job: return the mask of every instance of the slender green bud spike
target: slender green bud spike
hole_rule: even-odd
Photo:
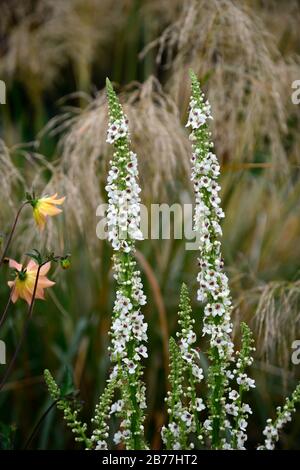
[[[108,78],[106,78],[106,87],[108,100],[109,108],[109,112],[110,118],[112,121],[116,121],[124,117],[124,114],[118,98],[113,88],[112,84]]]

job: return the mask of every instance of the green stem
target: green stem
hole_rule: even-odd
[[[10,294],[6,305],[0,320],[0,329],[6,318],[8,310],[10,305],[13,292],[14,288],[15,287],[13,287],[10,292]]]

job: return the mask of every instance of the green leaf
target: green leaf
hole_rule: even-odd
[[[60,388],[61,388],[61,395],[64,397],[68,395],[75,394],[76,390],[74,386],[73,377],[73,372],[70,366],[65,366],[65,369],[64,374]]]
[[[42,256],[38,250],[34,249],[32,249],[32,251],[25,254],[35,260],[39,265],[42,264]]]
[[[13,425],[8,425],[4,423],[0,422],[0,450],[12,450],[14,446],[13,445],[13,441],[16,430],[16,427]]]

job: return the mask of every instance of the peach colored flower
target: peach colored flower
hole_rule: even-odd
[[[29,305],[31,304],[38,268],[38,264],[31,259],[25,268],[14,260],[10,259],[9,262],[9,266],[15,269],[16,273],[16,277],[14,281],[9,281],[8,284],[12,289],[12,295],[11,299],[14,304],[19,298],[24,299]],[[39,274],[36,292],[35,297],[37,299],[44,299],[44,289],[52,286],[56,283],[47,278],[46,275],[50,268],[51,263],[47,262],[46,264],[41,267]]]
[[[42,197],[38,199],[32,201],[31,203],[33,207],[33,213],[35,221],[41,231],[44,230],[45,224],[46,224],[46,220],[48,216],[54,216],[62,212],[62,210],[55,206],[63,204],[65,197],[57,199],[57,193],[52,196],[48,197],[49,196]]]

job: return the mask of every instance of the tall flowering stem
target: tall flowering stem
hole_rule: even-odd
[[[220,189],[217,179],[220,173],[220,169],[217,157],[213,152],[213,145],[207,122],[212,118],[209,104],[205,99],[195,75],[191,70],[190,74],[192,86],[189,115],[187,126],[191,128],[190,139],[193,145],[192,164],[192,181],[194,186],[195,196],[194,231],[200,231],[200,255],[199,259],[200,269],[198,276],[199,285],[198,294],[198,300],[204,304],[204,315],[203,334],[209,337],[209,349],[208,353],[211,363],[208,376],[209,398],[208,406],[209,410],[209,416],[204,425],[211,440],[211,446],[215,449],[222,447],[225,428],[225,396],[228,385],[228,367],[233,357],[233,344],[231,338],[232,327],[231,318],[232,307],[227,275],[222,271],[223,265],[220,237],[222,233],[219,221],[224,217],[224,213],[220,206],[221,200],[218,193]]]
[[[140,360],[147,357],[147,326],[140,308],[146,303],[146,298],[143,292],[141,277],[134,258],[135,241],[143,238],[140,228],[140,188],[137,181],[138,176],[137,157],[130,149],[130,142],[127,119],[109,80],[107,78],[107,90],[109,109],[109,124],[107,136],[107,141],[114,145],[114,153],[111,163],[106,189],[108,196],[108,209],[107,213],[108,227],[108,237],[115,253],[113,257],[114,271],[114,276],[117,282],[117,290],[111,329],[111,345],[110,349],[111,359],[115,364],[113,375],[121,375],[121,390],[122,398],[117,407],[119,416],[123,418],[121,424],[121,429],[114,437],[115,444],[124,443],[127,449],[141,449],[145,447],[144,432],[145,387],[142,381],[143,367]]]
[[[193,448],[194,443],[189,443],[190,435],[196,433],[197,440],[202,444],[203,440],[202,428],[199,413],[206,408],[202,399],[197,397],[197,384],[201,382],[203,378],[203,371],[199,366],[200,360],[199,353],[195,348],[196,336],[193,327],[195,321],[192,317],[192,311],[187,286],[183,284],[181,290],[178,316],[179,330],[176,335],[178,339],[178,343],[171,337],[169,346],[170,354],[170,372],[169,376],[170,388],[167,394],[166,400],[169,419],[168,427],[162,427],[162,437],[167,449],[182,449]]]

